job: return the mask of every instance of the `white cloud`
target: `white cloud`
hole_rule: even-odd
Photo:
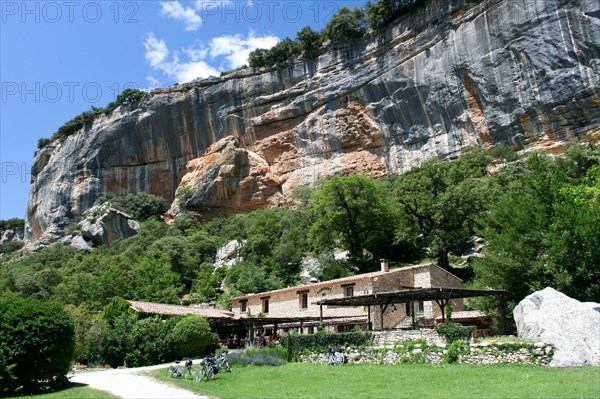
[[[197,61],[204,60],[207,56],[209,52],[209,49],[208,49],[203,46],[201,44],[199,48],[194,48],[192,47],[183,49],[184,53],[193,61]]]
[[[210,46],[210,54],[212,57],[225,56],[228,68],[236,68],[246,63],[248,58],[249,53],[257,48],[272,48],[280,39],[273,35],[258,36],[251,30],[245,38],[242,34],[230,35],[225,35],[211,39]]]
[[[164,40],[156,38],[153,33],[149,33],[144,43],[146,59],[154,70],[160,71],[170,78],[181,83],[188,82],[197,78],[205,78],[211,75],[219,76],[220,72],[219,68],[212,65],[219,65],[226,69],[234,69],[246,63],[249,53],[257,48],[271,48],[279,41],[278,37],[271,35],[258,36],[251,30],[246,36],[241,34],[227,35],[212,38],[207,46],[200,42],[196,42],[194,46],[184,48],[178,51],[171,51]],[[153,76],[148,78],[150,85],[155,86],[160,82]]]
[[[209,65],[203,61],[196,61],[198,62],[178,63],[172,65],[172,69],[168,73],[170,76],[176,78],[178,82],[188,82],[200,77],[205,78],[211,76],[219,76],[220,72],[216,69]]]
[[[151,32],[144,43],[144,46],[146,50],[145,57],[149,62],[152,67],[156,67],[160,65],[164,62],[168,55],[169,51],[164,40],[158,40]]]
[[[161,14],[180,21],[184,22],[186,31],[195,31],[199,29],[202,24],[202,20],[195,10],[191,8],[182,6],[179,1],[170,1],[166,2],[161,2]]]
[[[146,79],[148,83],[148,87],[145,91],[149,91],[160,86],[160,81],[153,76],[151,75],[150,75],[146,77]]]
[[[184,52],[191,60],[181,61],[177,52],[171,53],[168,48],[164,40],[157,39],[151,32],[144,43],[144,46],[146,50],[145,57],[148,61],[153,69],[161,71],[170,78],[182,83],[191,81],[197,78],[205,78],[211,75],[218,76],[220,72],[202,59],[208,54],[208,50],[198,49],[185,49]],[[159,81],[153,77],[147,77],[151,85]],[[168,59],[168,54],[172,54],[170,59]]]

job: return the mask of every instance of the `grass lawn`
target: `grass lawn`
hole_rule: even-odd
[[[441,365],[419,364],[393,365],[364,365],[350,364],[339,366],[324,366],[312,364],[291,363],[285,366],[275,367],[235,367],[232,373],[219,373],[213,381],[197,383],[193,381],[169,380],[164,370],[153,371],[150,375],[162,381],[168,380],[183,388],[212,397],[226,398],[353,398],[506,398],[600,398],[600,367],[585,367],[569,369],[561,369],[519,365]]]
[[[106,392],[86,387],[79,384],[73,384],[73,387],[60,391],[52,393],[30,396],[23,396],[11,398],[6,399],[24,399],[28,398],[43,399],[118,399],[118,397]]]

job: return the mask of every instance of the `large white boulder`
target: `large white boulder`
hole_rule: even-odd
[[[600,314],[590,307],[547,286],[544,290],[535,292],[522,300],[513,311],[519,337],[539,340],[551,344],[556,348],[550,367],[566,367],[596,365],[600,365]]]
[[[79,224],[81,232],[81,236],[97,245],[105,245],[109,246],[113,242],[119,239],[126,239],[136,234],[141,225],[129,215],[117,209],[110,207],[110,203],[105,203],[100,205],[96,205],[86,212],[85,217]]]

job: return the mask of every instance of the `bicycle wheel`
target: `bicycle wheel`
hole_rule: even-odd
[[[334,360],[334,364],[339,365],[340,365],[344,364],[345,360],[344,355],[341,353],[339,353],[335,355]]]
[[[215,376],[213,368],[213,364],[207,364],[206,367],[206,379],[209,380],[214,379]]]
[[[178,371],[177,371],[176,367],[172,365],[167,368],[167,376],[170,378],[177,378]]]
[[[194,378],[193,376],[191,367],[186,367],[183,372],[183,379],[186,380],[190,380]]]
[[[204,368],[203,366],[199,366],[201,367],[195,371],[195,376],[194,380],[197,382],[201,382],[204,377]]]
[[[228,360],[225,360],[224,364],[223,365],[224,369],[225,367],[226,372],[232,373],[230,372],[232,372],[232,368]]]

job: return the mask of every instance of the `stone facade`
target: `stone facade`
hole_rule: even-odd
[[[362,274],[345,278],[315,283],[233,298],[233,307],[234,317],[265,315],[265,317],[299,319],[310,317],[317,319],[320,315],[320,306],[316,303],[322,300],[389,292],[412,287],[426,288],[435,287],[462,287],[462,280],[434,264],[422,264],[413,266]],[[331,324],[333,331],[344,331],[350,329],[355,325],[366,325],[369,318],[369,308],[361,306],[348,307],[334,306],[323,306],[323,319],[336,318]],[[407,315],[407,311],[411,309],[410,305],[396,304],[387,307],[384,314],[384,329],[402,328],[401,322],[412,321],[412,317]],[[436,302],[426,301],[414,304],[416,317],[420,319],[433,319],[442,313]],[[379,329],[381,325],[381,311],[378,305],[370,308],[370,319],[373,329]],[[463,300],[453,300],[453,310],[463,310]],[[307,323],[302,332],[311,333],[314,329],[314,324]]]

